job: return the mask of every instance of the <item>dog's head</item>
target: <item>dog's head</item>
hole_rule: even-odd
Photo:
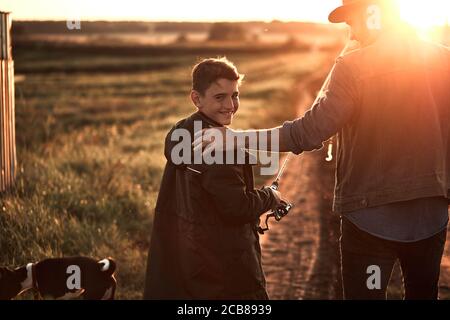
[[[24,276],[19,269],[13,270],[9,268],[5,267],[0,267],[0,300],[9,300],[15,297],[20,293],[22,289],[22,284],[20,283],[24,280]],[[26,277],[26,270],[25,275]]]

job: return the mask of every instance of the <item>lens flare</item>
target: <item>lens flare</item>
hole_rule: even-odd
[[[448,36],[448,25],[450,22],[450,1],[446,0],[430,0],[426,1],[420,0],[396,0],[400,8],[402,19],[417,30],[420,35],[425,38],[430,39],[438,40]],[[449,41],[450,39],[444,39],[445,41]]]

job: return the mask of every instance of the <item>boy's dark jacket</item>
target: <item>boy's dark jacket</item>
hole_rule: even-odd
[[[176,124],[166,137],[165,154],[167,161],[155,210],[155,214],[147,267],[144,299],[231,299],[251,297],[258,292],[265,292],[265,280],[261,265],[261,254],[257,227],[260,215],[272,208],[275,202],[274,196],[268,188],[254,190],[253,174],[251,164],[239,165],[175,165],[171,160],[171,151],[179,141],[171,141],[171,135],[174,129],[186,128],[193,138],[194,132],[194,121],[202,121],[202,128],[220,126],[201,113],[197,112]]]

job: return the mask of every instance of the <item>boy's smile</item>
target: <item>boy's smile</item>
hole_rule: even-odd
[[[194,90],[192,93],[192,99],[200,111],[208,117],[223,126],[231,124],[234,115],[237,111],[239,107],[239,85],[237,80],[230,80],[222,78],[211,84],[204,94],[202,94]]]

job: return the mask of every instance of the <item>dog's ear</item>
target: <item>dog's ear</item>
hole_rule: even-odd
[[[6,267],[0,267],[0,280],[8,271],[12,271],[8,268]]]
[[[13,272],[12,269],[11,269],[7,267],[0,267],[0,280],[9,273],[12,273]]]

